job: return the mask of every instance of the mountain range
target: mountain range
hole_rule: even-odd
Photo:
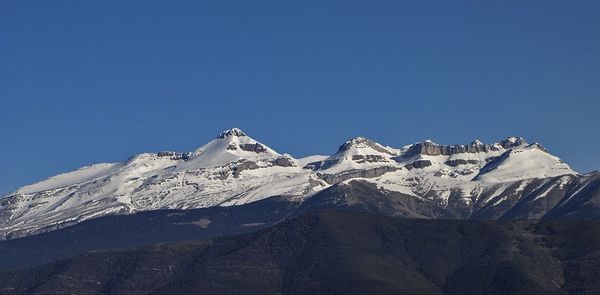
[[[600,172],[583,174],[573,171],[569,166],[538,143],[529,143],[521,137],[511,137],[488,145],[477,140],[465,145],[441,145],[428,140],[397,148],[386,146],[363,137],[354,138],[342,144],[334,155],[326,156],[313,156],[297,159],[288,154],[281,154],[249,136],[239,129],[233,128],[220,133],[215,139],[193,151],[184,153],[171,151],[138,154],[123,162],[95,164],[49,178],[40,182],[22,187],[0,199],[0,235],[2,239],[11,239],[43,233],[104,216],[129,215],[147,211],[171,209],[183,210],[243,205],[274,197],[290,203],[290,215],[297,216],[301,213],[326,208],[343,208],[406,218],[473,219],[600,219]]]
[[[124,162],[95,164],[22,187],[0,199],[0,294],[250,294],[363,294],[367,293],[438,294],[594,294],[600,292],[596,270],[600,262],[600,172],[578,173],[538,143],[529,143],[522,137],[510,137],[488,145],[478,140],[462,145],[441,145],[428,140],[395,148],[359,136],[344,142],[333,155],[296,158],[276,151],[236,128],[221,132],[214,140],[190,152],[167,151],[134,155]]]

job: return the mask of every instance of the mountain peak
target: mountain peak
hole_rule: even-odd
[[[217,136],[217,138],[235,137],[240,137],[247,136],[241,129],[237,128],[232,128],[222,132],[222,133]]]
[[[272,158],[280,156],[276,151],[246,135],[243,131],[238,128],[233,128],[224,131],[215,139],[192,152],[191,156],[192,158],[187,166],[196,168],[200,167],[204,168],[222,166],[239,160],[259,157],[264,158]]]
[[[545,147],[540,144],[536,142],[533,143],[528,146],[528,148],[537,149],[538,149],[544,152],[548,153],[548,152]]]
[[[510,148],[527,144],[527,141],[522,137],[511,136],[504,140],[500,142],[500,145],[505,148]]]
[[[479,146],[484,145],[484,143],[478,139],[474,139],[476,140],[472,141],[470,145],[473,146]]]
[[[370,140],[364,137],[359,136],[351,139],[345,142],[344,144],[339,147],[339,151],[347,150],[351,148],[355,148],[366,147],[370,141]]]
[[[367,149],[375,150],[375,151],[392,155],[396,154],[388,148],[378,143],[364,137],[356,137],[349,140],[339,147],[338,153],[342,153],[354,149],[358,149],[362,150]]]

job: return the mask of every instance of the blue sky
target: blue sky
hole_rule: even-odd
[[[0,3],[0,193],[10,192],[19,186],[92,163],[121,161],[138,152],[168,150],[189,151],[207,142],[224,129],[236,126],[277,150],[297,156],[332,153],[348,138],[361,135],[395,147],[426,139],[448,144],[467,143],[477,138],[489,143],[515,134],[539,142],[582,173],[600,168],[600,123],[600,1],[168,1],[29,1],[7,0]]]

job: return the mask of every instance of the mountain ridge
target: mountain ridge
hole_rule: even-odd
[[[274,196],[284,196],[291,201],[300,202],[333,185],[354,179],[373,181],[380,190],[402,193],[417,198],[423,198],[444,209],[448,206],[472,206],[482,193],[530,179],[542,179],[565,175],[580,175],[557,157],[550,154],[538,143],[530,144],[522,137],[511,137],[489,145],[476,140],[467,145],[440,145],[428,140],[398,148],[389,147],[363,137],[352,138],[341,145],[336,153],[326,158],[319,156],[296,159],[288,154],[281,154],[251,137],[237,127],[220,132],[215,139],[191,152],[184,153],[168,151],[138,154],[124,162],[90,165],[71,172],[60,174],[37,183],[20,188],[12,193],[0,198],[0,235],[6,238],[24,236],[110,214],[129,214],[141,211],[163,209],[184,209],[240,205]]]

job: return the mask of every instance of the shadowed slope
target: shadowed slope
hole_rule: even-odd
[[[326,293],[349,294],[381,293],[422,294],[508,294],[565,294],[569,292],[600,293],[600,276],[595,270],[600,263],[600,230],[597,222],[522,221],[518,222],[415,220],[400,219],[357,213],[331,211],[308,214],[254,234],[213,239],[212,241],[152,246],[128,251],[95,252],[36,268],[0,276],[0,287],[6,293],[54,293],[62,291],[84,294],[192,294],[232,294],[242,292],[248,294],[305,294]]]

